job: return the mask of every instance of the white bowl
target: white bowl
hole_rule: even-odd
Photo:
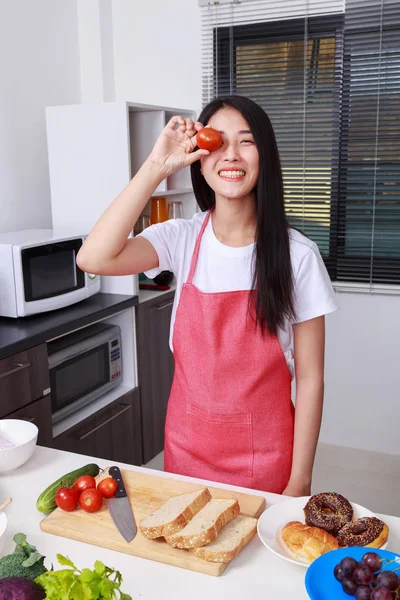
[[[14,447],[0,449],[0,473],[9,472],[21,466],[32,456],[37,442],[38,432],[38,427],[29,421],[14,419],[0,419],[0,436],[2,436],[12,443]]]
[[[5,512],[0,512],[0,555],[1,557],[5,544],[6,538],[7,520],[7,516]]]

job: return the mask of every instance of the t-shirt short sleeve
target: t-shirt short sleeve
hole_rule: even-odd
[[[144,237],[153,245],[158,255],[159,261],[159,266],[155,268],[145,272],[145,274],[148,278],[152,279],[165,270],[175,272],[175,254],[178,243],[185,227],[185,223],[183,219],[171,219],[162,223],[156,224],[149,227],[138,235]]]
[[[318,247],[315,243],[311,243],[303,257],[301,258],[294,281],[294,289],[296,316],[295,322],[301,322],[336,311],[338,306],[330,278],[320,253]]]

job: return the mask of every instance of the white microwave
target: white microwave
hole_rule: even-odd
[[[0,316],[16,318],[59,309],[83,300],[100,291],[100,276],[84,273],[76,264],[76,256],[86,236],[82,235],[61,235],[50,229],[38,229],[36,230],[22,230],[14,232],[0,233]]]

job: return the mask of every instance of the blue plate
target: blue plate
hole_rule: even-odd
[[[306,571],[305,582],[306,589],[311,600],[350,600],[351,597],[343,591],[341,583],[336,580],[333,573],[334,567],[346,556],[352,557],[359,561],[366,552],[371,551],[375,552],[384,559],[391,560],[396,560],[396,563],[392,563],[386,567],[388,571],[400,567],[400,555],[394,553],[389,551],[372,548],[360,547],[348,547],[332,551],[324,554],[312,563]],[[382,564],[382,570],[385,570],[385,564]]]

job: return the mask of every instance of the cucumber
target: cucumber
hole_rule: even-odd
[[[48,486],[39,496],[36,503],[36,508],[41,512],[46,514],[52,512],[57,506],[55,500],[56,491],[61,487],[71,487],[80,476],[85,475],[89,475],[96,477],[100,471],[99,465],[91,463],[84,466],[79,469],[69,472]]]

